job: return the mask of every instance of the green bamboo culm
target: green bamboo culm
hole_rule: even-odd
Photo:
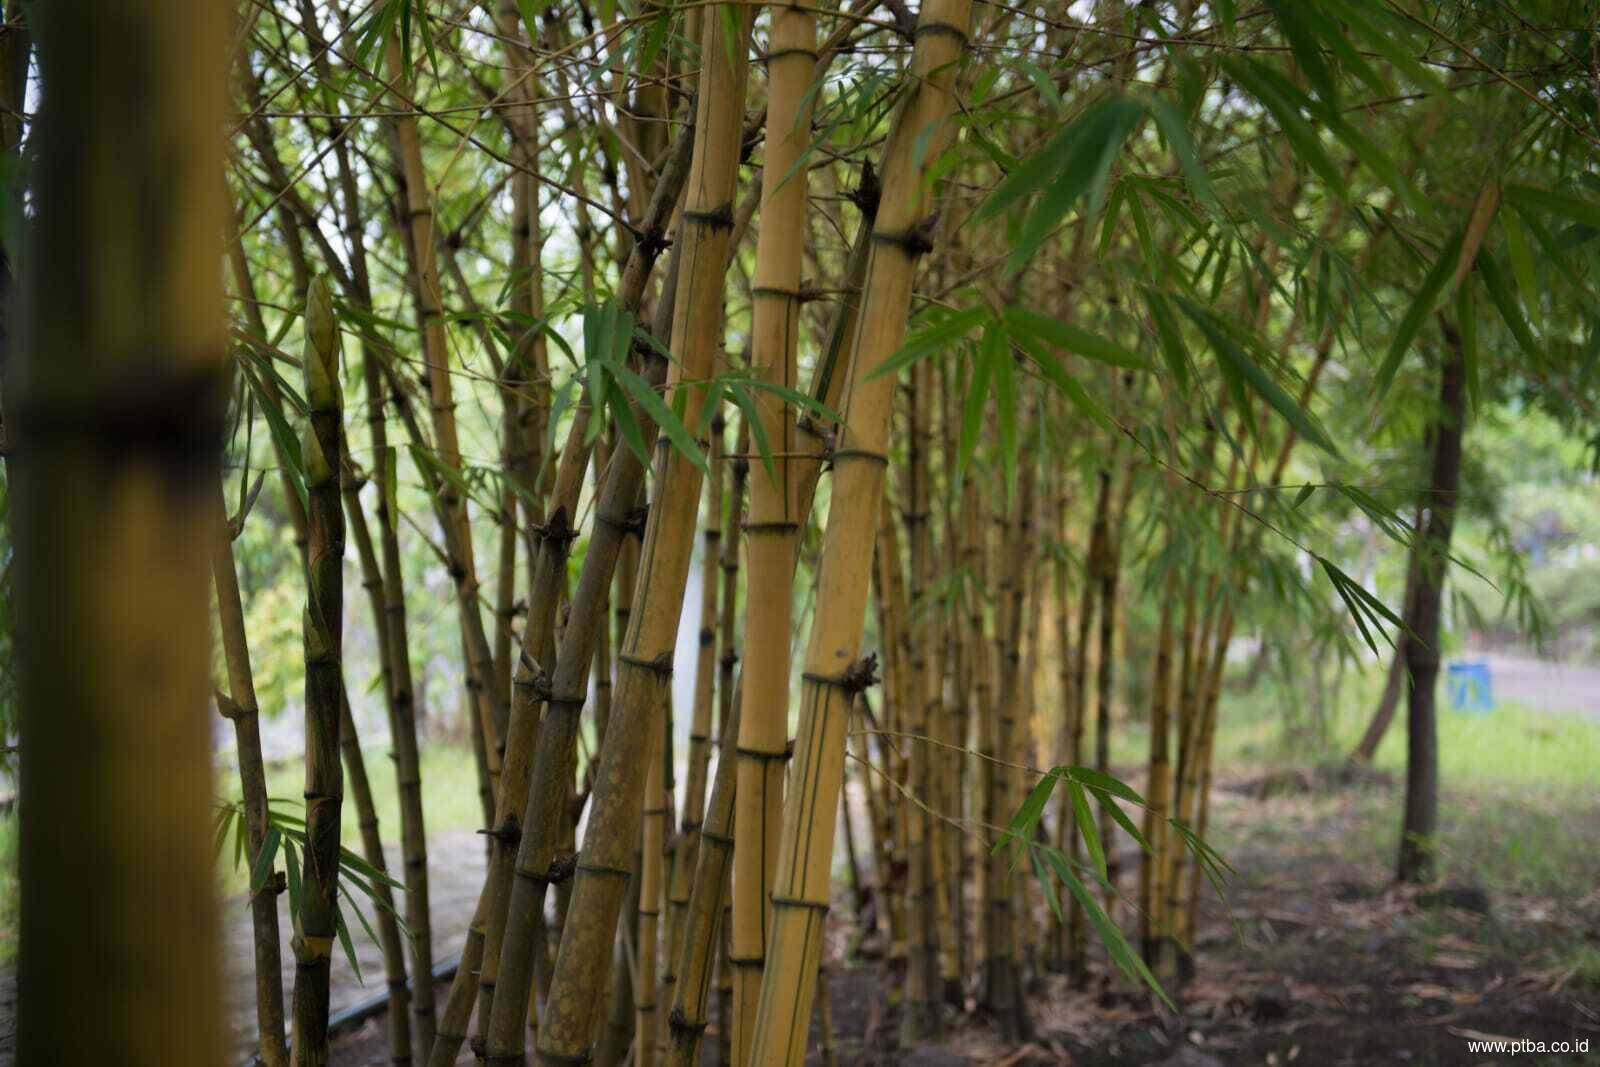
[[[306,841],[303,886],[295,919],[293,946],[296,959],[291,1060],[294,1067],[321,1067],[329,1062],[328,1037],[329,981],[332,950],[337,933],[337,887],[343,783],[340,755],[341,713],[344,698],[342,668],[342,568],[346,526],[341,508],[342,396],[339,378],[339,338],[327,279],[318,276],[308,288],[305,321],[304,381],[308,418],[302,444],[309,530],[306,569],[307,605],[303,623],[305,667],[305,807]]]

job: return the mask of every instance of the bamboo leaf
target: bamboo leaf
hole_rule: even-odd
[[[1341,171],[1321,146],[1319,134],[1302,112],[1310,104],[1303,93],[1270,68],[1253,60],[1228,58],[1221,60],[1222,66],[1233,79],[1263,105],[1276,121],[1297,157],[1324,180],[1338,196],[1345,196],[1345,184]]]
[[[871,381],[886,375],[896,375],[911,363],[945,349],[969,332],[988,321],[991,316],[989,309],[981,305],[956,312],[912,334],[892,356],[870,372],[862,381]]]
[[[1129,97],[1116,96],[1097,104],[1059,135],[1066,140],[1053,181],[1020,227],[1008,264],[1013,271],[1028,261],[1058,223],[1080,198],[1087,198],[1087,214],[1098,212],[1111,167],[1124,142],[1143,113],[1143,108]]]
[[[1306,9],[1312,6],[1293,0],[1266,0],[1266,4],[1288,43],[1295,60],[1306,80],[1329,105],[1336,108],[1338,104],[1337,80],[1322,56],[1321,43],[1313,29]]]
[[[958,486],[980,440],[983,414],[985,409],[992,371],[990,361],[980,357],[973,360],[973,371],[963,402],[961,431],[959,444],[956,482]]]
[[[1506,238],[1506,252],[1512,273],[1527,313],[1530,317],[1537,318],[1541,305],[1532,258],[1525,230],[1515,210],[1500,213],[1500,222]]]
[[[1217,202],[1215,191],[1195,149],[1184,118],[1174,106],[1163,97],[1154,97],[1147,105],[1162,135],[1166,140],[1191,191],[1198,200],[1213,204]]]
[[[1388,392],[1400,365],[1427,316],[1432,312],[1454,271],[1465,232],[1458,229],[1440,251],[1433,266],[1424,279],[1417,293],[1397,327],[1384,361],[1379,368],[1374,387],[1374,404],[1380,404]]]
[[[650,449],[619,385],[610,377],[604,378],[605,406],[610,413],[625,443],[647,470],[651,466]]]
[[[1141,288],[1151,320],[1155,327],[1161,351],[1167,366],[1180,390],[1187,387],[1189,357],[1176,319],[1166,298],[1153,287],[1145,286]]]
[[[287,467],[287,477],[303,508],[309,505],[299,438],[289,425],[280,406],[264,389],[249,364],[240,362],[241,369],[258,406],[267,420],[270,434],[278,452]]]
[[[843,423],[843,418],[840,413],[809,394],[743,372],[724,374],[714,381],[725,384],[737,384],[743,387],[771,393],[796,407],[807,411],[835,424]]]
[[[1130,786],[1115,777],[1090,767],[1075,765],[1067,770],[1071,778],[1082,783],[1092,789],[1125,799],[1134,804],[1142,807],[1147,805],[1145,799]]]
[[[1207,312],[1185,297],[1175,296],[1179,306],[1202,331],[1225,366],[1250,385],[1300,436],[1335,456],[1340,453],[1325,432],[1304,409],[1277,384]]]
[[[1081,413],[1104,429],[1113,429],[1113,423],[1078,382],[1067,373],[1059,360],[1044,348],[1032,337],[1019,336],[1012,338],[1029,357],[1048,381]]]
[[[1600,203],[1570,192],[1551,189],[1544,189],[1521,183],[1508,183],[1503,188],[1502,195],[1506,201],[1524,210],[1537,210],[1552,214],[1594,229],[1600,229]]]
[[[729,395],[739,407],[750,430],[752,441],[756,446],[765,473],[769,480],[775,479],[775,465],[770,442],[757,405],[754,399],[741,384],[729,385]]]
[[[1113,797],[1101,790],[1093,789],[1091,791],[1099,803],[1127,834],[1138,844],[1142,851],[1149,853],[1153,851],[1151,846],[1140,830],[1130,819]]]
[[[1019,438],[1017,431],[1017,404],[1015,368],[1004,328],[998,323],[992,323],[980,343],[981,356],[992,363],[991,380],[996,399],[997,421],[1001,442],[1006,494],[1008,499],[1015,497],[1018,474]]]
[[[273,871],[274,862],[281,840],[281,833],[277,828],[269,826],[252,868],[250,886],[251,892],[257,892],[265,886]]]
[[[1037,849],[1030,851],[1035,878],[1053,914],[1059,923],[1065,920],[1053,879],[1045,860]]]
[[[1137,354],[1114,342],[1098,336],[1064,321],[1037,313],[1019,306],[1011,306],[1004,311],[1005,321],[1013,336],[1020,334],[1041,339],[1056,347],[1102,363],[1133,370],[1149,370],[1148,364]]]
[[[342,909],[336,903],[334,913],[335,923],[338,939],[348,961],[360,984],[364,986],[364,980],[343,913]]]
[[[1131,949],[1118,928],[1108,918],[1093,895],[1071,869],[1064,856],[1054,849],[1045,854],[1053,868],[1089,917],[1112,960],[1129,979],[1145,983],[1169,1008],[1173,1008],[1172,1003],[1156,979],[1143,962]]]
[[[1083,839],[1089,856],[1102,880],[1109,880],[1109,875],[1104,850],[1093,814],[1089,807],[1085,791],[1079,783],[1069,780],[1067,784],[1071,804],[1080,835]]]
[[[291,916],[299,916],[302,898],[301,892],[302,882],[299,862],[296,850],[286,839],[282,845],[287,871],[287,890],[289,898]]]
[[[678,416],[643,378],[624,364],[619,363],[613,369],[613,376],[635,400],[666,436],[673,447],[703,473],[709,473],[708,463],[698,444]]]
[[[1478,257],[1474,267],[1484,283],[1484,287],[1516,342],[1528,356],[1537,362],[1542,359],[1542,353],[1529,325],[1510,290],[1493,256],[1485,254]]]

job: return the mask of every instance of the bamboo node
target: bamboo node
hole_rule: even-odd
[[[831,676],[809,671],[803,674],[803,680],[840,689],[853,695],[859,693],[876,684],[879,680],[876,674],[877,664],[877,654],[873,653],[857,661],[839,675]]]
[[[775,60],[792,56],[798,56],[807,58],[814,62],[818,59],[816,50],[797,47],[792,47],[773,51],[769,51],[760,57],[760,62],[769,64]]]
[[[509,846],[513,846],[519,843],[522,835],[518,821],[512,818],[507,818],[501,826],[490,828],[480,828],[476,833],[496,840]]]
[[[966,28],[957,26],[953,24],[936,21],[919,21],[911,36],[915,40],[925,35],[942,35],[955,37],[964,49],[968,43],[969,37]]]
[[[618,660],[631,666],[653,673],[662,678],[670,678],[673,673],[672,650],[665,650],[652,659],[646,659],[625,653],[618,653]]]
[[[668,1024],[671,1031],[676,1034],[692,1035],[701,1034],[709,1027],[705,1020],[691,1021],[678,1006],[669,1011]]]
[[[793,750],[787,745],[783,751],[775,752],[763,751],[741,746],[736,747],[735,752],[738,757],[764,763],[776,761],[780,762],[790,760]]]
[[[214,690],[214,697],[219,713],[222,717],[231,721],[241,718],[245,713],[244,708],[219,690]]]
[[[719,229],[731,229],[734,224],[734,216],[733,205],[729,202],[708,210],[685,210],[681,212],[681,218],[687,221],[698,222],[709,227]]]
[[[575,863],[574,868],[577,872],[605,877],[628,879],[633,873],[630,869],[613,867],[601,864],[585,863]],[[557,881],[558,879],[552,878],[548,881]],[[552,864],[552,873],[556,865]],[[641,909],[641,914],[646,914]]]
[[[789,907],[809,910],[825,915],[830,909],[830,905],[826,902],[813,901],[798,897],[782,896],[774,893],[771,898],[774,907]]]
[[[578,532],[569,522],[566,512],[566,508],[563,506],[556,509],[543,524],[535,524],[531,529],[546,544],[554,543],[564,548],[577,538]]]
[[[874,462],[887,468],[889,462],[888,457],[884,454],[858,449],[834,449],[828,453],[830,463],[836,466],[838,461],[842,459],[853,459]]]
[[[559,1053],[541,1045],[537,1050],[537,1059],[542,1062],[550,1062],[570,1064],[580,1067],[591,1062],[593,1058],[590,1050],[586,1048],[575,1054]],[[513,1064],[519,1067],[525,1062],[519,1052],[515,1057],[503,1059],[507,1065]],[[495,1058],[489,1058],[486,1062],[490,1064],[494,1064],[502,1061]]]

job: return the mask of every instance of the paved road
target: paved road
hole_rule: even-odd
[[[1493,694],[1497,701],[1511,700],[1537,710],[1582,714],[1588,718],[1600,719],[1600,666],[1576,663],[1561,663],[1496,653],[1463,653],[1457,660],[1481,659],[1489,664]]]

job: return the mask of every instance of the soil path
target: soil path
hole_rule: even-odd
[[[1489,665],[1493,695],[1497,700],[1510,699],[1531,708],[1552,712],[1581,714],[1589,718],[1600,719],[1600,667],[1578,663],[1561,663],[1531,658],[1493,653],[1479,655],[1468,653],[1459,658],[1484,660]]]

